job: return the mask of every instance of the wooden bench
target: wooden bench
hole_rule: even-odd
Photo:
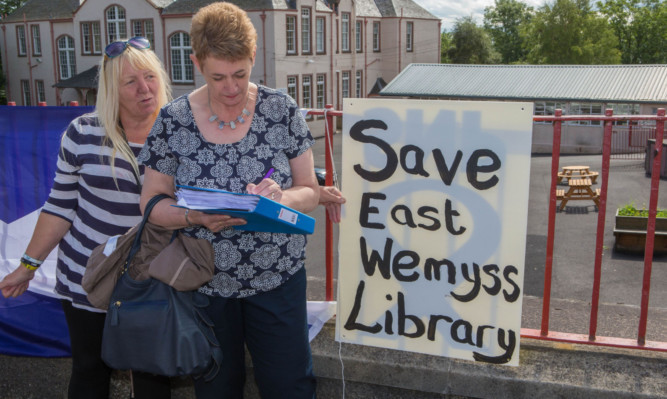
[[[558,180],[557,178],[557,183],[560,184],[564,178],[568,180],[568,182],[572,174],[567,174],[563,172],[558,172],[557,174]]]
[[[599,175],[599,172],[592,171],[580,176],[583,178],[590,178],[592,182],[592,184],[596,184],[596,181]]]
[[[556,198],[558,199],[562,199],[564,197],[565,191],[564,189],[557,189],[556,192]]]
[[[562,211],[565,207],[568,201],[573,200],[594,200],[595,206],[599,206],[599,188],[594,191],[591,188],[592,183],[591,179],[585,178],[573,178],[569,180],[569,188],[567,192],[562,191],[561,202],[559,208]],[[559,193],[557,189],[557,198]]]
[[[557,183],[559,184],[561,183],[563,179],[565,179],[569,182],[570,179],[576,178],[580,179],[583,178],[587,178],[591,179],[592,184],[596,184],[597,179],[599,175],[599,172],[592,171],[590,172],[579,175],[575,175],[570,173],[562,172],[558,172],[557,174],[558,180],[557,178]]]

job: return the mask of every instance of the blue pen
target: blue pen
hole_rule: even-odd
[[[266,179],[270,177],[274,171],[274,167],[270,168],[266,174],[264,175],[263,179]]]

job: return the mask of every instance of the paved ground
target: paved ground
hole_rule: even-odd
[[[614,243],[613,228],[616,208],[632,201],[638,206],[647,206],[650,194],[650,177],[645,176],[643,160],[627,160],[611,159],[605,226],[599,317],[597,335],[637,339],[644,265],[643,256],[620,254],[613,250]],[[554,331],[588,334],[593,280],[598,212],[592,202],[571,201],[564,211],[556,213],[556,229],[554,245],[552,297],[550,329]],[[530,195],[529,199],[523,320],[522,327],[540,329],[546,251],[551,163],[551,156],[533,156],[531,165]],[[667,342],[667,291],[663,288],[667,279],[667,255],[653,259],[647,340]],[[321,206],[313,215],[318,221],[317,232],[310,238],[308,250],[309,300],[325,300],[324,229],[324,212]],[[589,165],[593,171],[601,171],[602,155],[561,156],[560,165]],[[314,148],[316,167],[325,167],[324,139],[319,138]],[[667,181],[661,180],[659,207],[667,209]],[[341,146],[339,134],[334,139],[334,156],[336,164],[340,165]],[[601,186],[599,178],[596,187]]]

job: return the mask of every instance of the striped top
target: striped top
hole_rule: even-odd
[[[96,114],[87,114],[73,120],[68,127],[62,140],[53,187],[42,211],[65,219],[73,224],[59,244],[57,264],[55,292],[64,298],[72,301],[75,307],[100,312],[88,302],[85,292],[81,286],[81,280],[89,255],[96,246],[106,241],[108,237],[125,233],[131,227],[141,221],[139,202],[141,187],[137,182],[130,163],[121,158],[118,152],[114,161],[116,181],[112,178],[110,162],[112,148],[102,142],[106,134],[100,126]],[[141,149],[142,145],[129,143],[136,157]],[[143,181],[143,166],[140,166],[140,181]]]

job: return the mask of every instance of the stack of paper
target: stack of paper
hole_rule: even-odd
[[[253,211],[260,199],[256,196],[233,193],[220,190],[192,189],[181,187],[176,193],[177,205],[194,210],[206,210],[213,209],[224,210],[222,209],[230,210]]]
[[[312,234],[315,226],[315,219],[289,207],[259,195],[233,193],[220,190],[178,185],[176,194],[177,202],[175,206],[197,210],[207,213],[218,213],[228,215],[246,220],[246,224],[233,227],[236,229],[252,231],[299,234]]]

